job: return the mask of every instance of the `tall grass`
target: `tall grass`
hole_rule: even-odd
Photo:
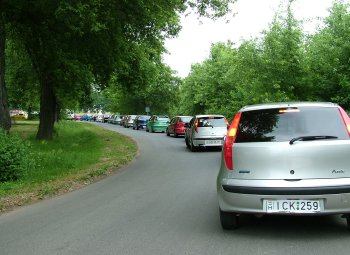
[[[33,167],[25,173],[21,179],[15,182],[0,183],[0,211],[4,211],[10,207],[27,203],[31,201],[73,190],[93,181],[101,176],[110,173],[112,169],[125,164],[134,158],[137,149],[136,145],[132,140],[117,133],[109,131],[87,123],[79,123],[72,121],[64,121],[56,125],[54,139],[50,141],[39,141],[35,139],[38,126],[38,122],[32,121],[26,121],[22,122],[18,121],[16,125],[11,129],[11,133],[19,134],[23,140],[29,141],[31,145],[31,149],[29,153],[34,162]]]
[[[51,141],[38,141],[34,139],[34,136],[30,136],[30,140],[32,145],[33,151],[32,151],[36,158],[37,163],[36,168],[29,172],[26,179],[30,182],[39,182],[51,180],[58,177],[73,173],[82,169],[89,165],[96,163],[101,156],[104,144],[98,135],[93,126],[89,125],[84,125],[73,122],[62,122],[56,126],[55,133],[56,133],[55,138]]]

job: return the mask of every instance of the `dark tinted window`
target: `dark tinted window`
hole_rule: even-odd
[[[340,114],[338,108],[306,107],[299,107],[301,108],[279,109],[268,109],[242,112],[242,113],[235,142],[267,142],[274,141],[276,142],[289,141],[294,138],[304,136],[335,136],[339,139],[345,140],[349,139],[344,123]]]
[[[211,116],[209,117],[204,117],[198,118],[198,127],[223,127],[227,126],[226,122],[224,117],[217,117]]]

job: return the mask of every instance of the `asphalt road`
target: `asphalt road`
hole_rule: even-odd
[[[223,254],[333,254],[349,254],[350,242],[350,233],[346,228],[345,220],[338,216],[318,217],[242,217],[240,229],[233,231],[222,231],[219,220],[215,182],[220,160],[220,152],[214,150],[192,153],[187,150],[183,138],[173,138],[159,133],[153,134],[120,127],[108,124],[97,124],[132,137],[139,143],[139,155],[131,164],[112,176],[82,189],[59,197],[34,204],[0,216],[0,255],[18,255],[91,254],[95,255],[112,254],[132,255],[137,254],[147,255],[164,254],[208,254],[212,255]]]

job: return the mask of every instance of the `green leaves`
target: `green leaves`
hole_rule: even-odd
[[[34,162],[31,156],[30,151],[30,147],[28,143],[23,143],[22,139],[17,136],[8,134],[2,129],[0,129],[0,182],[13,181],[17,180],[22,176],[32,167],[34,167]]]
[[[315,98],[322,99],[326,101],[332,101],[338,103],[346,108],[350,108],[350,102],[349,97],[350,91],[349,87],[350,77],[350,69],[349,65],[350,53],[350,48],[349,44],[350,36],[350,19],[349,4],[345,4],[341,2],[335,2],[330,11],[330,16],[325,19],[325,27],[312,37],[308,43],[307,52],[307,56],[308,66],[310,70],[308,74],[308,80],[311,84],[313,89],[313,95]]]
[[[180,106],[181,112],[187,114],[210,113],[223,113],[229,118],[244,105],[269,102],[318,100],[323,101],[333,101],[347,108],[350,108],[350,67],[349,63],[350,55],[350,20],[349,5],[337,1],[331,10],[330,15],[325,21],[325,27],[307,41],[301,27],[301,23],[294,18],[291,6],[293,1],[289,1],[284,16],[277,13],[268,30],[263,33],[263,38],[243,42],[238,48],[230,43],[218,43],[212,46],[210,55],[208,59],[199,64],[193,65],[189,76],[185,78],[180,88],[181,93]]]

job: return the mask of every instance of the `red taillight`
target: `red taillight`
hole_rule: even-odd
[[[350,119],[346,112],[340,107],[339,106],[339,110],[345,125],[349,136],[350,138]]]
[[[223,148],[225,165],[226,165],[227,169],[232,170],[233,170],[232,150],[232,147],[235,140],[241,115],[241,112],[238,112],[235,117],[227,133]]]

